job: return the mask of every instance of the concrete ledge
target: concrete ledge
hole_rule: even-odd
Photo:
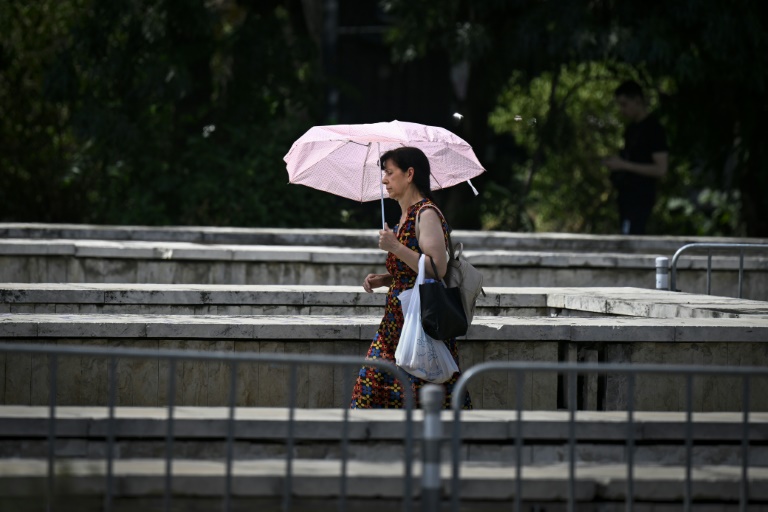
[[[0,256],[70,256],[78,258],[165,260],[237,261],[244,262],[294,262],[359,265],[383,264],[386,254],[375,248],[352,248],[313,246],[242,245],[212,245],[178,242],[121,241],[64,239],[50,240],[22,239],[0,239]],[[478,267],[498,266],[564,268],[580,267],[589,268],[625,268],[654,270],[656,254],[632,254],[605,252],[571,252],[521,251],[493,249],[478,245],[474,249],[465,251],[466,258]],[[713,267],[715,272],[739,269],[738,257],[713,255]],[[706,269],[707,256],[691,255],[681,259],[678,264],[679,269]],[[768,271],[768,258],[757,254],[744,259],[744,268],[748,270]]]
[[[135,315],[82,314],[76,315],[48,314],[7,314],[0,314],[0,338],[99,338],[222,339],[359,340],[371,340],[380,322],[380,317],[330,316],[289,316]],[[744,318],[700,319],[615,318],[533,317],[475,317],[465,340],[609,342],[762,342],[768,341],[768,320]]]
[[[0,223],[0,238],[62,239],[128,240],[220,244],[269,245],[311,245],[349,247],[369,247],[375,244],[377,233],[376,229],[316,229],[256,228],[182,226],[123,226],[67,224],[21,223]],[[457,230],[452,233],[455,241],[464,243],[470,248],[562,251],[640,253],[659,252],[671,255],[683,245],[698,242],[749,243],[768,243],[767,239],[747,238],[651,236],[603,235],[592,235],[561,233],[520,233],[493,231],[475,231]]]
[[[4,303],[9,313],[132,313],[175,314],[162,306],[174,306],[184,314],[268,314],[313,313],[346,315],[351,314],[380,314],[385,302],[385,288],[371,294],[365,293],[360,286],[211,285],[114,284],[0,283],[0,308]],[[615,288],[595,287],[573,288],[541,287],[485,287],[486,294],[478,299],[478,316],[524,316],[543,315],[568,316],[578,312],[603,315],[663,318],[747,318],[768,320],[768,302],[722,297],[670,292],[639,288]],[[77,305],[100,306],[82,311]],[[515,315],[504,314],[513,310]],[[70,306],[69,310],[58,306]]]
[[[405,413],[400,410],[350,410],[349,415],[349,440],[401,441],[405,435]],[[174,434],[180,438],[223,439],[227,437],[228,407],[174,407]],[[462,415],[462,442],[511,442],[516,438],[517,414],[513,411],[465,411]],[[288,423],[288,408],[236,408],[235,438],[240,439],[263,439],[284,441]],[[167,408],[153,407],[115,407],[115,434],[119,438],[156,438],[164,440],[167,434]],[[628,434],[627,414],[623,412],[601,411],[577,411],[576,440],[609,444],[624,444]],[[63,407],[56,408],[57,438],[105,438],[107,434],[108,410],[104,407]],[[649,442],[684,442],[686,437],[686,413],[638,411],[634,416],[633,433],[637,444]],[[49,408],[44,406],[0,406],[0,438],[45,438],[48,434]],[[344,411],[337,409],[295,409],[294,434],[297,440],[340,441]],[[726,442],[740,444],[743,428],[741,413],[697,413],[693,414],[693,438],[698,442]],[[568,442],[569,413],[565,411],[523,411],[523,436],[526,442]],[[749,443],[768,444],[768,413],[751,413],[749,423]],[[445,410],[442,414],[445,441],[451,440],[453,414]],[[417,439],[421,438],[423,413],[418,409],[414,414],[414,432]]]
[[[250,284],[359,285],[368,273],[381,272],[385,254],[376,248],[365,249],[305,246],[206,245],[177,242],[138,242],[132,241],[0,239],[0,282],[55,282],[84,283],[91,282],[246,285]],[[592,252],[511,251],[480,248],[465,254],[482,271],[487,285],[504,286],[613,286],[617,285],[642,287],[653,286],[656,253],[632,254]],[[768,258],[755,255],[745,259],[743,296],[763,300],[768,299]],[[715,294],[738,296],[738,258],[715,256],[712,276],[712,289]],[[687,291],[706,290],[706,256],[691,256],[679,261],[678,288]]]
[[[348,496],[372,499],[401,497],[403,493],[402,481],[404,472],[402,463],[395,463],[350,461],[348,469]],[[172,487],[174,495],[193,497],[221,496],[224,489],[225,466],[223,462],[174,460]],[[235,461],[233,467],[233,495],[246,497],[280,496],[285,470],[285,460],[260,460],[256,461]],[[514,497],[514,468],[466,465],[462,470],[461,496],[464,501],[508,501]],[[163,459],[134,460],[118,460],[114,462],[115,487],[118,497],[162,495],[165,466]],[[596,465],[577,468],[576,497],[579,502],[624,500],[626,467],[622,465]],[[717,503],[739,502],[741,469],[737,466],[705,466],[692,469],[692,499]],[[338,461],[305,460],[296,459],[293,466],[293,494],[297,497],[338,497],[340,470]],[[683,467],[652,467],[636,466],[635,471],[635,500],[659,502],[680,500],[685,474]],[[564,502],[568,496],[568,465],[560,465],[526,468],[523,472],[523,499],[550,502]],[[9,460],[0,465],[0,483],[4,496],[15,497],[30,496],[30,491],[43,483],[47,475],[46,461],[41,460]],[[65,478],[68,491],[73,495],[98,495],[104,493],[106,466],[103,461],[73,461],[59,462],[56,469],[67,474]],[[749,492],[750,500],[760,502],[768,499],[768,468],[751,468],[750,473]],[[450,484],[450,468],[444,464],[441,469],[443,495],[447,498]],[[420,467],[417,463],[414,478],[420,477]]]

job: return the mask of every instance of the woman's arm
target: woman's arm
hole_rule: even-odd
[[[369,293],[373,293],[373,289],[386,286],[390,286],[392,283],[394,277],[389,274],[370,274],[364,279],[363,286],[365,291]]]
[[[447,256],[445,246],[445,241],[439,217],[433,208],[425,208],[417,218],[416,233],[420,248],[425,255],[432,258],[439,273],[439,277],[434,276],[431,264],[427,261],[425,266],[426,276],[432,278],[442,279],[447,270]],[[410,249],[398,241],[388,226],[381,234],[379,247],[392,253],[416,272],[418,271],[419,253]]]

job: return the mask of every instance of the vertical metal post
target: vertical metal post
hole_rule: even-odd
[[[53,512],[56,500],[55,495],[55,452],[56,430],[56,410],[57,388],[58,355],[53,353],[50,357],[49,379],[50,377],[49,396],[48,455],[48,467],[47,512]]]
[[[684,512],[691,512],[692,508],[692,472],[693,424],[692,418],[693,384],[693,374],[686,374],[686,443],[685,458],[686,460],[685,477]]]
[[[627,472],[627,496],[625,504],[625,508],[626,512],[632,512],[634,507],[634,437],[635,433],[634,420],[634,399],[635,377],[634,373],[628,374],[627,407],[627,431],[626,450]]]
[[[741,470],[740,493],[740,499],[739,508],[740,512],[746,512],[749,500],[749,487],[748,472],[749,460],[748,455],[750,432],[749,424],[750,408],[750,377],[747,375],[743,377],[743,391],[742,389],[743,399],[742,440],[741,445]]]
[[[515,374],[516,380],[516,427],[515,448],[516,456],[515,465],[516,469],[515,476],[515,503],[514,508],[515,512],[522,512],[522,477],[523,425],[522,415],[523,405],[523,400],[524,374],[522,370],[516,370]]]
[[[166,512],[170,512],[171,508],[172,492],[172,468],[173,452],[174,430],[174,409],[176,380],[176,359],[171,358],[169,362],[168,387],[168,405],[167,424],[166,447],[165,481],[164,498],[164,507]]]
[[[349,404],[342,400],[343,415],[341,449],[341,468],[340,491],[340,498],[338,508],[339,512],[345,512],[347,503],[347,478],[348,468],[349,446]],[[348,393],[351,388],[349,374],[345,369],[342,380],[344,393]]]
[[[440,508],[441,491],[440,472],[440,447],[442,435],[442,427],[440,419],[440,412],[444,398],[444,391],[442,386],[427,384],[420,391],[420,398],[424,413],[423,450],[423,468],[421,498],[422,497],[422,512],[438,512]]]
[[[570,370],[568,374],[568,384],[569,434],[568,446],[569,458],[568,503],[567,512],[576,512],[576,489],[575,472],[576,456],[575,452],[576,426],[576,385],[577,375],[574,370]]]
[[[117,361],[115,357],[109,358],[108,375],[108,412],[107,435],[106,449],[107,461],[107,477],[104,508],[105,512],[109,512],[112,510],[114,486],[114,477],[113,473],[115,434],[115,412],[116,390],[116,371]]]
[[[414,438],[413,413],[413,406],[414,398],[410,384],[407,380],[401,380],[401,386],[406,382],[410,389],[406,390],[403,386],[403,391],[405,399],[406,415],[405,451],[404,468],[405,481],[404,482],[404,489],[403,512],[411,512],[412,506],[412,491],[413,487],[412,474],[413,470],[412,466]]]
[[[711,283],[712,261],[712,255],[711,250],[708,251],[707,268],[707,277],[706,281],[707,285],[707,295],[711,295]]]
[[[744,249],[740,249],[739,258],[739,276],[738,278],[739,298],[743,298],[743,285],[744,263]]]
[[[656,290],[667,290],[669,287],[669,262],[667,257],[658,257],[655,259],[656,271]]]
[[[226,456],[225,496],[224,497],[224,512],[230,512],[232,507],[231,501],[232,489],[233,457],[234,448],[235,418],[237,382],[237,372],[238,362],[233,360],[230,364],[230,394],[229,413],[227,427]]]
[[[452,470],[451,493],[451,512],[459,512],[460,502],[460,464],[461,434],[461,407],[456,407],[454,410],[453,424],[452,453]]]
[[[291,366],[289,388],[289,416],[288,429],[286,443],[286,474],[284,486],[283,501],[283,512],[287,512],[291,509],[292,490],[293,464],[295,406],[297,389],[297,368],[295,363],[289,363]]]

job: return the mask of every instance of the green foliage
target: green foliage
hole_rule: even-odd
[[[617,223],[608,172],[600,163],[600,159],[616,152],[621,142],[621,126],[611,106],[617,80],[602,64],[590,63],[564,67],[556,73],[545,73],[530,81],[525,80],[516,73],[500,96],[498,105],[488,118],[495,131],[511,133],[527,158],[512,166],[512,175],[516,177],[517,194],[506,199],[517,203],[517,208],[524,210],[526,215],[508,216],[506,210],[500,215],[492,211],[486,212],[483,219],[486,226],[541,231],[612,232]],[[521,219],[529,219],[529,225],[521,223]]]
[[[319,82],[315,70],[316,54],[300,24],[293,24],[288,2],[239,3],[234,1],[206,2],[202,0],[42,0],[38,2],[2,2],[2,76],[0,83],[0,108],[3,112],[0,197],[0,219],[155,224],[263,225],[304,226],[335,224],[341,220],[318,215],[317,211],[338,211],[338,201],[325,193],[288,185],[283,158],[291,143],[317,119]]]
[[[522,156],[515,161],[490,161],[482,209],[483,225],[513,229],[556,229],[615,233],[605,194],[605,176],[592,159],[615,146],[619,130],[606,112],[611,101],[608,82],[634,77],[659,99],[658,110],[672,143],[670,172],[662,187],[662,198],[651,226],[658,233],[741,234],[768,236],[768,171],[768,154],[762,133],[768,109],[768,20],[763,1],[684,0],[677,2],[620,2],[608,1],[551,3],[531,0],[468,2],[452,0],[438,4],[427,0],[389,0],[383,3],[396,21],[389,38],[396,58],[412,60],[432,52],[446,52],[456,61],[468,61],[470,70],[467,98],[457,102],[467,120],[466,138],[484,155],[488,123],[496,133],[512,134]],[[533,128],[509,118],[527,111],[539,121]],[[611,133],[602,133],[584,117],[593,115]],[[553,82],[558,85],[554,99],[546,96]],[[605,80],[593,77],[596,67],[606,76]],[[702,221],[712,215],[720,220],[713,222]]]

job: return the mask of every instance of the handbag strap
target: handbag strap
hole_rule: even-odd
[[[447,284],[444,281],[444,279],[439,279],[438,276],[439,276],[437,268],[434,262],[432,257],[428,255],[423,255],[427,258],[428,258],[432,267],[434,274],[435,277],[439,283],[443,284],[443,286],[447,288]]]

